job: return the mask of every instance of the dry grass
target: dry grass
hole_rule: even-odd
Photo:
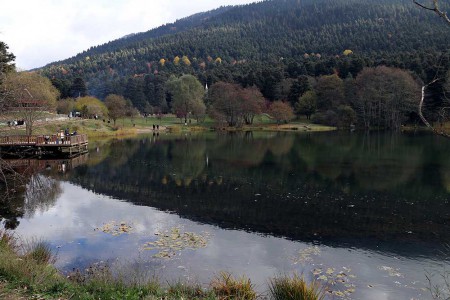
[[[234,278],[230,273],[222,272],[213,279],[210,285],[213,290],[218,298],[226,300],[229,299],[250,300],[257,299],[257,295],[254,289],[253,285],[249,279],[245,277],[238,278]]]
[[[271,280],[269,284],[270,292],[271,297],[276,300],[320,300],[324,299],[325,295],[323,288],[316,282],[312,281],[309,285],[303,277],[299,277],[297,274],[292,277],[286,276],[277,277]]]

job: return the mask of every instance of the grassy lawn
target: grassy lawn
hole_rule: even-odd
[[[265,114],[255,117],[253,125],[244,125],[240,127],[230,127],[225,125],[221,126],[212,119],[208,117],[202,122],[198,123],[193,119],[185,125],[183,120],[169,114],[160,118],[154,117],[142,118],[144,117],[126,118],[117,120],[115,126],[112,121],[109,124],[106,120],[100,119],[99,120],[74,118],[70,119],[58,118],[50,115],[46,118],[42,120],[36,121],[33,127],[33,134],[54,134],[64,129],[68,128],[70,132],[76,131],[80,134],[87,134],[89,138],[99,137],[135,135],[139,133],[150,132],[153,130],[153,125],[159,125],[160,131],[167,130],[174,132],[188,132],[216,130],[235,131],[249,130],[254,131],[326,131],[333,130],[335,128],[321,125],[312,124],[306,119],[295,120],[289,123],[277,125],[275,121]],[[9,127],[3,122],[0,126],[0,134],[5,135],[23,135],[25,131],[25,126]]]

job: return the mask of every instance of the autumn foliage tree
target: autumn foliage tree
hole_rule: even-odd
[[[100,117],[105,116],[107,115],[108,111],[108,110],[104,103],[97,98],[90,96],[84,96],[86,97],[77,98],[74,105],[74,109],[82,113],[80,114],[85,118],[92,118],[96,116]]]
[[[265,100],[262,94],[258,88],[254,86],[239,90],[238,91],[241,101],[241,107],[242,115],[244,122],[248,125],[253,124],[254,117],[262,113],[265,105]]]
[[[210,113],[213,118],[217,120],[223,120],[230,126],[236,126],[240,122],[241,112],[241,102],[238,96],[238,91],[241,87],[237,84],[222,82],[218,82],[211,86],[210,93],[210,98],[212,103]]]
[[[288,122],[296,117],[292,108],[288,103],[281,101],[276,101],[271,104],[269,111],[269,115],[274,118],[277,122],[278,125],[282,122]]]
[[[242,124],[252,124],[255,116],[261,114],[264,107],[264,98],[258,88],[254,87],[243,88],[238,84],[222,82],[216,82],[211,88],[209,97],[212,103],[211,109],[212,118],[224,120],[229,126],[234,126]]]
[[[6,104],[8,111],[14,115],[18,119],[23,119],[25,122],[27,135],[31,135],[33,131],[33,126],[35,121],[43,117],[45,113],[54,111],[56,106],[56,101],[59,95],[58,91],[51,83],[49,79],[36,73],[28,72],[22,72],[20,73],[9,73],[4,80],[3,87],[6,92]]]

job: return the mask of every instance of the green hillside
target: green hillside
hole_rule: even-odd
[[[443,21],[431,13],[420,9],[409,0],[270,0],[247,5],[228,7],[194,15],[143,33],[136,34],[92,48],[66,60],[50,64],[41,69],[42,73],[53,79],[54,83],[61,86],[68,85],[77,77],[83,78],[90,94],[103,98],[110,93],[126,95],[141,111],[146,102],[158,107],[164,94],[163,85],[169,75],[186,73],[196,75],[203,84],[211,84],[219,80],[239,83],[243,86],[257,85],[269,101],[286,98],[283,88],[283,80],[303,75],[318,76],[336,73],[342,78],[355,77],[364,66],[386,65],[410,70],[423,80],[427,80],[435,76],[436,64],[448,69],[448,51],[450,44],[450,31]],[[351,50],[352,54],[343,56],[344,50]],[[67,86],[63,96],[71,96]]]

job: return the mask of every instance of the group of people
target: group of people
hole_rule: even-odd
[[[154,131],[156,127],[156,130],[159,130],[159,125],[157,124],[158,125],[153,124],[152,127],[153,125],[153,131]]]
[[[67,129],[62,129],[58,132],[56,134],[56,143],[64,143],[65,139],[67,141],[69,136],[73,135],[77,135],[77,132],[75,131],[72,133],[70,133],[69,128],[65,128]],[[45,139],[47,143],[50,139],[50,136],[45,136]]]
[[[13,127],[23,125],[25,124],[25,121],[23,120],[11,120],[13,121],[8,121],[7,124],[9,127],[15,126]]]

